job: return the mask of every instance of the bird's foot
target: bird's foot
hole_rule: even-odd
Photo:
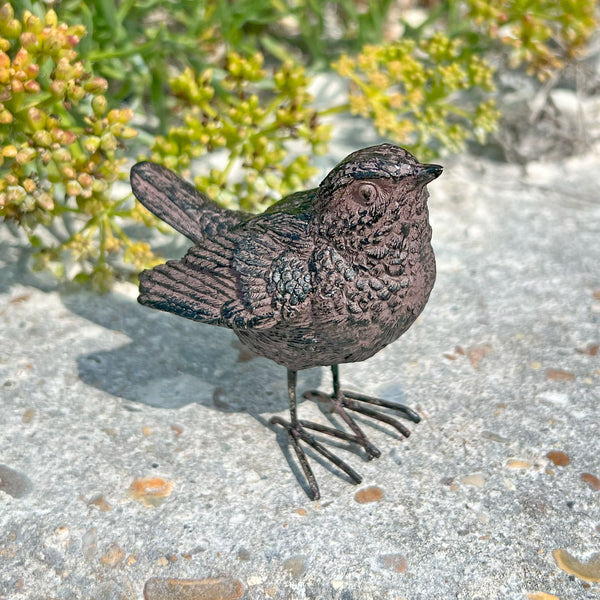
[[[320,498],[319,488],[306,454],[300,443],[302,440],[317,452],[347,474],[354,483],[358,484],[362,481],[362,477],[344,461],[335,455],[313,437],[306,429],[311,429],[318,432],[351,442],[362,444],[358,437],[340,430],[308,421],[300,420],[293,424],[279,417],[272,417],[271,423],[283,426],[287,432],[309,486],[311,499],[316,500]]]
[[[377,447],[371,443],[356,421],[349,415],[350,410],[392,426],[403,436],[408,437],[411,433],[398,419],[383,411],[376,410],[369,405],[394,410],[399,413],[406,419],[418,423],[421,419],[416,412],[404,405],[352,392],[342,390],[339,381],[338,365],[332,365],[334,393],[328,396],[320,392],[306,392],[303,397],[326,401],[332,407],[332,411],[343,421],[345,428],[333,427],[297,418],[296,387],[296,371],[288,369],[288,389],[290,404],[290,422],[278,417],[271,418],[271,423],[285,427],[307,481],[310,491],[309,496],[313,499],[318,499],[320,495],[317,482],[302,444],[308,445],[316,452],[346,473],[353,483],[358,484],[362,482],[362,477],[346,463],[335,455],[313,436],[312,431],[360,446],[364,449],[368,459],[379,457],[381,453]]]
[[[340,429],[329,427],[316,423],[303,421],[304,426],[323,434],[338,438],[359,445],[365,450],[368,460],[380,457],[381,451],[373,444],[372,444],[355,420],[351,417],[345,409],[348,408],[347,399],[342,395],[337,395],[333,394],[329,396],[317,391],[304,392],[304,398],[316,399],[330,404],[333,412],[338,415],[345,424],[350,429],[351,433]]]
[[[304,398],[331,403],[334,412],[340,415],[345,422],[353,429],[359,438],[364,438],[359,444],[363,446],[369,458],[378,457],[381,453],[370,444],[365,436],[345,409],[350,410],[387,424],[393,427],[404,437],[409,437],[411,432],[407,427],[396,418],[382,411],[376,410],[364,404],[367,404],[393,410],[401,414],[406,419],[418,424],[421,419],[417,412],[403,404],[389,401],[345,390],[339,390],[337,394],[327,395],[318,391],[308,391],[303,394]],[[369,445],[377,452],[370,451]]]

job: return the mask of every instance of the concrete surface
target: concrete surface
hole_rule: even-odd
[[[439,273],[432,297],[421,318],[404,337],[369,361],[340,368],[344,386],[412,405],[424,416],[407,441],[366,425],[383,457],[368,463],[357,449],[338,450],[365,478],[358,487],[313,460],[324,499],[310,502],[288,463],[293,461],[283,436],[267,423],[271,415],[287,413],[285,369],[241,350],[231,333],[137,306],[135,287],[123,284],[107,296],[65,291],[27,272],[25,247],[3,227],[0,256],[0,599],[142,599],[188,600],[194,598],[546,600],[600,598],[600,439],[600,160],[592,153],[585,157],[529,166],[528,172],[465,155],[447,161],[444,176],[432,184],[430,206]],[[325,368],[301,373],[299,389],[332,385]],[[302,402],[301,415],[327,419],[313,403]]]

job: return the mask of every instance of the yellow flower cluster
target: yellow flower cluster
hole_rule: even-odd
[[[427,158],[434,156],[444,149],[455,151],[461,149],[467,139],[474,137],[480,139],[495,128],[498,116],[492,100],[484,96],[493,90],[493,69],[485,60],[467,51],[459,39],[451,39],[439,32],[419,43],[412,40],[404,40],[386,45],[368,46],[355,58],[344,55],[333,66],[340,75],[350,80],[350,109],[352,113],[371,119],[380,135],[391,138],[420,156]]]
[[[263,67],[263,57],[259,53],[248,57],[232,52],[227,55],[222,72],[210,68],[198,75],[188,68],[170,82],[171,88],[184,107],[181,117],[182,124],[171,128],[166,136],[156,138],[150,158],[170,168],[186,174],[193,159],[208,153],[220,150],[225,154],[225,166],[221,169],[213,169],[195,179],[196,185],[216,201],[229,207],[255,211],[265,208],[272,200],[292,192],[306,184],[315,173],[306,155],[290,160],[288,143],[294,140],[301,140],[312,155],[325,152],[330,136],[330,128],[321,123],[315,109],[310,106],[312,98],[307,91],[309,81],[304,68],[287,61],[268,73]],[[236,173],[237,167],[243,167],[243,178]]]
[[[131,242],[126,236],[114,236],[110,217],[119,209],[110,196],[111,184],[123,176],[122,166],[125,159],[118,156],[124,141],[138,134],[129,124],[134,113],[129,109],[110,110],[103,94],[107,89],[107,80],[92,75],[78,58],[76,47],[86,30],[81,25],[70,27],[58,21],[54,10],[49,10],[43,20],[27,10],[17,19],[10,3],[0,6],[0,217],[16,221],[26,229],[33,245],[39,248],[37,263],[39,267],[49,266],[60,276],[65,270],[64,261],[82,264],[91,260],[104,271],[105,253],[117,251]],[[38,225],[49,225],[66,214],[76,217],[71,226],[73,233],[49,245],[34,233]]]
[[[540,79],[545,80],[555,71],[563,67],[566,61],[580,55],[597,27],[597,20],[596,16],[597,4],[596,0],[532,0],[525,2],[518,0],[466,0],[468,18],[484,29],[485,33],[492,38],[500,41],[511,49],[510,58],[512,68],[516,67],[524,63],[529,74],[535,74]]]

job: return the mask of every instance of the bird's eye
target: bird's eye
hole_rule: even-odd
[[[367,204],[370,204],[376,201],[378,196],[378,192],[376,186],[370,183],[363,183],[358,186],[357,191],[357,196],[360,201]]]

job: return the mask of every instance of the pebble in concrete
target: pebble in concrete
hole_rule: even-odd
[[[283,569],[289,573],[293,578],[298,578],[302,576],[306,571],[307,565],[307,557],[303,555],[298,555],[289,558],[283,562]]]
[[[235,600],[243,596],[243,586],[239,581],[228,577],[221,578],[209,578],[197,580],[152,578],[147,581],[144,588],[144,600]]]
[[[20,498],[25,496],[31,492],[33,488],[33,485],[30,479],[23,473],[0,463],[0,491],[4,492],[15,498]]]
[[[160,477],[154,477],[150,478],[136,478],[132,483],[128,491],[128,495],[139,502],[148,507],[156,507],[163,503],[173,490],[173,483]]]
[[[397,554],[386,554],[379,557],[381,565],[386,569],[393,571],[397,573],[403,573],[408,568],[408,564],[407,560],[403,555]]]
[[[354,498],[357,503],[362,504],[377,502],[382,499],[384,494],[382,489],[376,486],[370,486],[372,487],[365,488],[356,492]]]
[[[592,554],[585,560],[580,560],[573,556],[565,549],[556,549],[553,553],[556,562],[561,569],[571,575],[574,575],[579,578],[587,581],[600,582],[600,552],[596,552]]]

